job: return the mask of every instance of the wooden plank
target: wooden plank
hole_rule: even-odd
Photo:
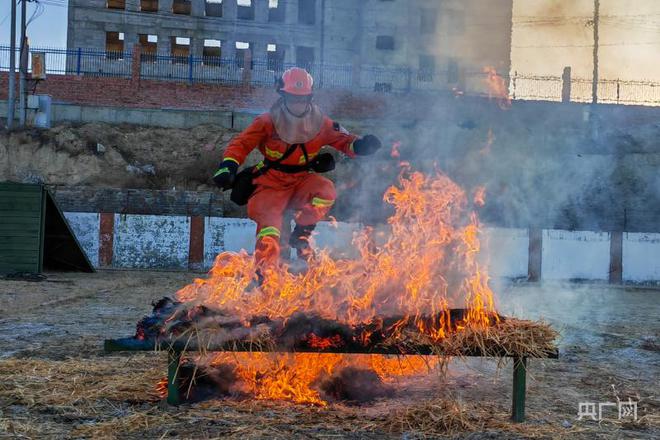
[[[4,243],[0,244],[0,253],[5,254],[13,253],[15,251],[31,251],[33,252],[38,251],[39,244],[36,240],[31,242],[23,242],[19,243],[15,242],[9,243]]]
[[[4,192],[11,193],[40,193],[41,189],[41,185],[37,184],[25,184],[9,182],[2,182],[0,185],[0,197]]]
[[[34,219],[33,218],[27,219],[22,219],[17,217],[10,219],[3,219],[0,225],[0,232],[5,231],[10,232],[14,230],[21,230],[27,228],[34,227],[38,228],[40,225],[40,218]]]
[[[39,239],[39,231],[34,228],[29,228],[25,230],[8,231],[0,233],[0,243],[7,242],[11,239],[21,237],[24,239],[29,238]]]
[[[38,256],[37,250],[31,249],[29,250],[16,250],[9,253],[4,253],[0,254],[0,261],[9,261],[25,259],[36,259]]]
[[[21,218],[39,221],[40,215],[38,211],[32,212],[24,212],[6,211],[2,217],[3,221],[6,219],[10,219]]]
[[[4,274],[24,272],[33,273],[38,273],[38,262],[24,263],[18,264],[5,264],[0,262],[0,274]]]
[[[176,350],[193,352],[197,351],[248,352],[282,352],[319,353],[375,354],[402,355],[440,355],[444,353],[438,353],[437,348],[423,345],[401,347],[377,345],[369,347],[357,346],[328,347],[323,349],[310,347],[300,348],[293,350],[289,347],[265,345],[260,346],[248,341],[230,341],[224,344],[214,344],[201,342],[201,347],[196,341],[185,338],[180,339],[148,340],[140,340],[133,338],[123,338],[119,339],[105,339],[104,344],[104,352],[135,351]],[[470,348],[463,351],[461,355],[471,357],[512,357],[514,356],[503,351],[499,353],[492,349],[486,354],[477,348]],[[556,349],[545,354],[544,358],[558,359],[558,353]],[[453,352],[451,356],[457,356]]]
[[[15,210],[24,211],[28,211],[33,210],[38,211],[40,200],[31,200],[27,201],[23,200],[11,200],[0,200],[0,210],[8,212]]]

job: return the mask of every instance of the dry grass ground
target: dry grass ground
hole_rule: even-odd
[[[543,316],[562,333],[560,360],[531,360],[528,381],[527,423],[509,423],[511,379],[510,364],[498,371],[495,360],[452,361],[446,376],[431,375],[402,381],[395,397],[359,408],[336,405],[320,408],[276,402],[261,402],[224,399],[173,408],[161,403],[153,385],[165,374],[165,355],[156,353],[107,356],[101,352],[103,338],[132,335],[136,321],[150,310],[150,301],[173,293],[197,275],[185,273],[104,271],[94,274],[49,274],[45,282],[0,281],[0,438],[350,438],[435,438],[443,436],[474,439],[497,438],[580,438],[656,438],[660,437],[659,364],[659,290],[576,285],[539,286],[524,284],[499,287],[502,314],[536,319]],[[577,420],[578,402],[614,402],[618,399],[638,401],[638,422],[617,418],[616,408],[606,407],[605,421]]]

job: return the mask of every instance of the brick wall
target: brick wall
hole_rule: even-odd
[[[205,110],[267,109],[278,97],[272,88],[207,84],[191,84],[176,82],[68,75],[49,75],[46,80],[38,84],[35,93],[52,95],[54,102],[82,105],[107,106],[117,106],[129,108],[163,108]],[[354,93],[341,90],[319,90],[316,95],[316,101],[329,113],[354,118],[379,117],[398,107],[396,96],[373,93]],[[7,100],[8,73],[2,72],[0,76],[0,100]],[[418,103],[424,96],[420,96],[413,100]],[[431,103],[427,97],[426,102]]]

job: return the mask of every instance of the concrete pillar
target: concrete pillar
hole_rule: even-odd
[[[113,259],[114,224],[114,213],[101,213],[100,216],[99,239],[99,266],[104,267],[111,266]]]
[[[132,47],[132,53],[131,76],[131,80],[130,82],[132,87],[137,88],[139,87],[141,75],[141,45],[136,43]]]
[[[190,221],[189,259],[188,264],[189,269],[198,271],[203,270],[204,256],[204,217],[200,216],[191,216]]]
[[[157,38],[158,36],[157,51],[158,55],[167,56],[171,55],[171,35],[166,33],[158,33]]]
[[[125,51],[128,51],[132,49],[135,45],[139,43],[138,33],[134,32],[124,32],[124,45]]]
[[[285,23],[290,24],[298,24],[298,0],[286,0],[285,6]],[[280,0],[283,1],[285,0]]]
[[[200,57],[203,55],[203,51],[204,39],[202,38],[190,38],[190,52],[193,56],[194,57]]]
[[[191,16],[198,17],[204,17],[205,15],[205,0],[192,0],[191,3]]]
[[[542,230],[537,228],[529,228],[529,246],[528,281],[537,282],[541,280],[542,270]]]
[[[255,1],[253,0],[253,4],[255,9],[255,22],[262,23],[268,23],[268,1]]]
[[[237,1],[235,0],[223,0],[223,18],[232,20],[236,20],[237,18]]]
[[[242,77],[241,79],[243,87],[250,87],[251,83],[252,75],[251,65],[252,59],[252,50],[245,50],[244,53],[244,58],[243,65],[244,67],[242,71]]]
[[[622,257],[623,249],[623,232],[612,232],[610,235],[610,259],[609,282],[615,284],[622,284],[622,267],[623,261]]]
[[[567,65],[564,69],[562,77],[562,102],[567,103],[571,101],[571,67]]]
[[[158,12],[162,14],[171,14],[172,12],[172,8],[173,0],[159,0],[158,8]]]
[[[250,47],[253,60],[258,61],[265,61],[267,58],[267,43],[260,41],[250,41]]]
[[[125,9],[126,11],[139,12],[140,10],[140,0],[134,0],[130,1],[126,1],[125,4]]]
[[[235,56],[236,50],[236,40],[233,38],[225,40],[222,40],[221,53],[222,59],[229,60],[233,61]]]

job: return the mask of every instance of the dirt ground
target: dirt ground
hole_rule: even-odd
[[[526,424],[510,423],[511,364],[498,369],[495,360],[453,360],[445,378],[431,372],[430,376],[400,382],[395,397],[358,407],[335,404],[321,408],[277,402],[220,399],[173,408],[161,402],[153,386],[165,375],[166,365],[164,353],[105,355],[102,351],[103,339],[132,336],[137,320],[151,311],[150,302],[173,293],[199,275],[188,273],[125,271],[103,271],[93,274],[50,273],[40,282],[0,280],[0,438],[335,438],[400,439],[449,437],[473,439],[565,438],[569,439],[620,438],[653,439],[660,437],[660,323],[660,289],[573,284],[503,284],[497,287],[501,313],[527,318],[544,318],[561,331],[560,360],[532,360],[529,365]],[[617,407],[604,406],[603,422],[577,418],[579,402],[614,403],[618,400],[638,402],[637,422],[630,417],[618,419]],[[463,421],[448,431],[435,423],[437,414],[457,410]]]

